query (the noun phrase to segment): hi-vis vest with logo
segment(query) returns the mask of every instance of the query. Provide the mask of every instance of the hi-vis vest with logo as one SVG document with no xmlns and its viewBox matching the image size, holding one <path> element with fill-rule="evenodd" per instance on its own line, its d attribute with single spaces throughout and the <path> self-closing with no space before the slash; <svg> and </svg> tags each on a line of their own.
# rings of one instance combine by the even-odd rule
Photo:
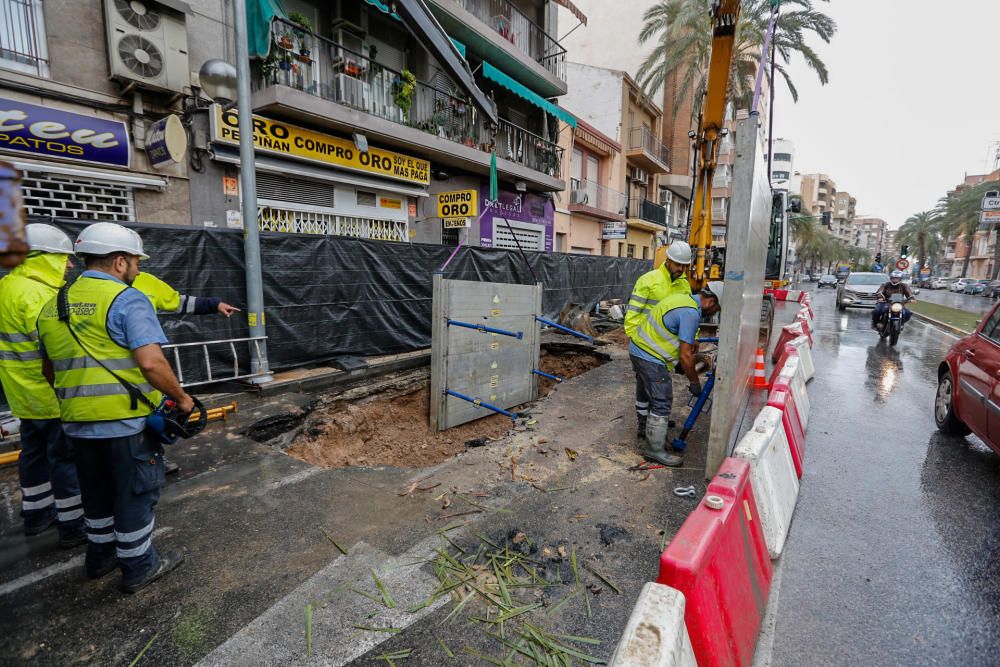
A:
<svg viewBox="0 0 1000 667">
<path fill-rule="evenodd" d="M 629 302 L 624 321 L 624 329 L 629 338 L 638 343 L 635 333 L 639 326 L 644 322 L 649 311 L 669 295 L 675 293 L 691 295 L 691 288 L 687 278 L 683 275 L 673 280 L 664 265 L 654 270 L 643 274 L 637 281 L 629 298 Z"/>
<path fill-rule="evenodd" d="M 669 311 L 679 308 L 691 308 L 698 309 L 698 304 L 690 294 L 674 293 L 662 300 L 654 307 L 647 311 L 646 320 L 637 328 L 634 342 L 641 348 L 667 364 L 678 360 L 680 340 L 678 336 L 667 329 L 663 324 L 663 318 Z"/>
<path fill-rule="evenodd" d="M 152 410 L 141 401 L 134 407 L 125 387 L 98 363 L 97 359 L 118 376 L 138 387 L 154 406 L 160 403 L 162 395 L 145 380 L 129 349 L 119 345 L 110 336 L 107 329 L 108 313 L 116 298 L 129 287 L 116 281 L 81 276 L 68 290 L 70 325 L 85 348 L 86 353 L 71 335 L 65 323 L 58 320 L 56 298 L 46 304 L 38 320 L 39 335 L 55 373 L 55 392 L 60 404 L 62 422 L 93 422 L 119 420 L 147 416 Z"/>
</svg>

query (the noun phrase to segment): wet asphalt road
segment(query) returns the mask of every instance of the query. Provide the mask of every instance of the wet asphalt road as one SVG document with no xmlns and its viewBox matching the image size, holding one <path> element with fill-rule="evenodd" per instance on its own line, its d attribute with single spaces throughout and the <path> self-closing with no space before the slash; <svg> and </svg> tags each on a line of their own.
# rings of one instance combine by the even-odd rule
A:
<svg viewBox="0 0 1000 667">
<path fill-rule="evenodd" d="M 986 313 L 996 302 L 992 299 L 983 297 L 950 292 L 946 290 L 935 290 L 921 289 L 916 299 L 947 306 L 969 312 L 978 313 Z"/>
<path fill-rule="evenodd" d="M 996 665 L 1000 659 L 1000 521 L 1000 458 L 972 435 L 966 439 L 941 436 L 935 429 L 932 410 L 936 386 L 936 367 L 956 337 L 914 320 L 909 324 L 895 350 L 883 345 L 869 328 L 869 311 L 851 310 L 843 315 L 833 308 L 833 290 L 813 291 L 816 326 L 814 354 L 818 374 L 809 387 L 812 410 L 801 491 L 788 542 L 777 567 L 771 594 L 776 611 L 774 631 L 761 637 L 756 664 L 789 665 Z"/>
</svg>

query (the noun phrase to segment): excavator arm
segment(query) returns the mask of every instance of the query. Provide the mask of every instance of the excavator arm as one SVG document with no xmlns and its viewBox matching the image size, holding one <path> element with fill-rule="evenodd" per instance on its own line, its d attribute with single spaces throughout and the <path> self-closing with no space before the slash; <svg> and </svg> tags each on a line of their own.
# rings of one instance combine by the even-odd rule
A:
<svg viewBox="0 0 1000 667">
<path fill-rule="evenodd" d="M 735 33 L 740 11 L 740 0 L 713 0 L 711 16 L 713 27 L 708 79 L 698 132 L 696 137 L 697 165 L 689 242 L 694 253 L 689 279 L 693 289 L 700 289 L 708 281 L 712 244 L 712 188 L 719 150 L 719 140 L 725 131 L 724 120 Z"/>
</svg>

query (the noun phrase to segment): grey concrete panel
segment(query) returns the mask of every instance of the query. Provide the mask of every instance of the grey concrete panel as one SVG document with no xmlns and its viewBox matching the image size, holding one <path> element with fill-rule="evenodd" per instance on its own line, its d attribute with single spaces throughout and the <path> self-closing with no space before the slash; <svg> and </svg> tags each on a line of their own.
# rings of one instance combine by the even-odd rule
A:
<svg viewBox="0 0 1000 667">
<path fill-rule="evenodd" d="M 739 121 L 737 129 L 732 202 L 727 228 L 727 251 L 724 281 L 725 287 L 720 324 L 720 339 L 709 441 L 706 476 L 713 476 L 724 458 L 732 452 L 739 429 L 739 420 L 749 399 L 754 360 L 759 337 L 759 328 L 771 204 L 771 194 L 758 131 L 759 115 L 753 114 L 748 118 Z"/>
<path fill-rule="evenodd" d="M 435 275 L 434 292 L 432 344 L 431 423 L 441 430 L 493 414 L 490 410 L 444 393 L 449 389 L 481 401 L 506 409 L 528 402 L 537 397 L 537 382 L 532 371 L 538 363 L 539 349 L 538 325 L 534 319 L 541 306 L 542 287 L 521 285 L 447 280 Z M 451 319 L 522 333 L 522 339 L 446 324 Z"/>
</svg>

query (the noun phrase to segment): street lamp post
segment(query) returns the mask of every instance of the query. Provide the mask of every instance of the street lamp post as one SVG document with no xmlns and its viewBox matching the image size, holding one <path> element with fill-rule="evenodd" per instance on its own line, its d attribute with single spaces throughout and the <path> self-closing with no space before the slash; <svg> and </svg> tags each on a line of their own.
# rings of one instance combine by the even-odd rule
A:
<svg viewBox="0 0 1000 667">
<path fill-rule="evenodd" d="M 262 271 L 256 203 L 255 155 L 253 137 L 249 59 L 245 2 L 234 2 L 236 54 L 237 68 L 222 60 L 209 60 L 201 68 L 200 81 L 204 91 L 214 102 L 225 106 L 237 101 L 239 131 L 241 214 L 243 224 L 248 323 L 251 337 L 260 339 L 257 346 L 251 345 L 251 350 L 259 350 L 259 357 L 251 352 L 251 371 L 255 376 L 252 381 L 259 384 L 271 381 L 267 354 L 262 281 Z"/>
</svg>

